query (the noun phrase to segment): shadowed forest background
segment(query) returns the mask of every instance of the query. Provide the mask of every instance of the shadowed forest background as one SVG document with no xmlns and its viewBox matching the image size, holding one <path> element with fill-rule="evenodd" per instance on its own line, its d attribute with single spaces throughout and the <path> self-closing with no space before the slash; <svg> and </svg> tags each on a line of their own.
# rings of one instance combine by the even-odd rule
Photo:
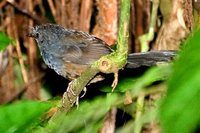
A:
<svg viewBox="0 0 200 133">
<path fill-rule="evenodd" d="M 9 125 L 15 125 L 16 131 L 27 132 L 27 131 L 38 132 L 95 132 L 110 133 L 115 132 L 156 133 L 161 132 L 159 115 L 161 115 L 161 126 L 165 127 L 169 123 L 175 119 L 169 119 L 172 112 L 172 118 L 176 117 L 178 111 L 187 107 L 186 116 L 180 115 L 176 126 L 180 128 L 173 128 L 173 124 L 162 131 L 167 132 L 182 132 L 183 128 L 185 133 L 198 132 L 200 119 L 198 95 L 200 87 L 197 84 L 200 78 L 198 53 L 200 52 L 200 46 L 195 44 L 200 42 L 198 38 L 199 13 L 200 1 L 184 0 L 130 0 L 129 43 L 129 53 L 138 52 L 143 52 L 155 50 L 175 50 L 186 49 L 185 52 L 181 52 L 179 61 L 174 65 L 155 67 L 152 69 L 145 67 L 120 71 L 119 85 L 115 92 L 117 96 L 112 96 L 109 100 L 109 106 L 105 105 L 105 109 L 100 114 L 97 110 L 104 107 L 105 98 L 98 98 L 110 95 L 111 85 L 113 78 L 113 74 L 105 75 L 106 79 L 99 83 L 89 85 L 85 97 L 80 99 L 80 101 L 95 101 L 89 105 L 80 105 L 80 109 L 90 110 L 86 116 L 81 118 L 84 111 L 73 110 L 71 114 L 64 120 L 57 120 L 57 126 L 50 124 L 48 126 L 49 115 L 41 118 L 41 114 L 48 111 L 46 108 L 33 117 L 27 116 L 23 122 L 19 122 L 20 118 L 6 126 L 3 125 L 1 131 L 9 132 Z M 48 23 L 55 23 L 67 28 L 80 30 L 91 34 L 103 40 L 113 48 L 116 43 L 120 18 L 121 0 L 0 0 L 0 29 L 1 33 L 0 38 L 0 66 L 0 103 L 2 106 L 2 113 L 5 113 L 6 104 L 14 112 L 15 108 L 11 106 L 16 102 L 27 100 L 45 101 L 57 97 L 61 97 L 66 90 L 69 81 L 58 75 L 52 70 L 45 65 L 41 57 L 35 40 L 27 36 L 32 26 Z M 170 98 L 175 100 L 160 106 L 161 98 L 167 95 L 167 88 L 179 88 L 178 85 L 184 85 L 178 90 L 181 94 L 170 92 L 176 96 Z M 182 67 L 184 63 L 194 67 L 194 75 L 190 74 L 187 66 Z M 185 70 L 188 80 L 186 79 L 174 76 L 183 74 L 181 70 Z M 183 90 L 188 87 L 193 88 L 191 95 L 194 99 L 190 98 L 188 89 Z M 37 124 L 27 124 L 31 120 L 28 118 L 34 118 Z M 85 123 L 81 124 L 74 119 L 86 119 Z M 157 113 L 167 108 L 170 110 L 165 114 Z M 28 107 L 24 110 L 30 111 L 35 106 L 30 106 L 21 104 Z M 188 117 L 194 113 L 198 116 L 194 120 Z M 179 103 L 176 100 L 180 102 L 185 100 L 185 105 L 178 107 Z M 188 40 L 194 32 L 195 30 L 198 35 L 193 35 L 193 39 Z M 66 128 L 74 121 L 73 128 Z M 185 44 L 192 45 L 186 48 L 181 46 Z M 120 98 L 122 103 L 114 105 Z M 23 106 L 22 110 L 17 112 L 23 116 Z M 183 122 L 192 120 L 189 124 Z M 187 106 L 191 102 L 191 107 Z M 194 53 L 189 52 L 192 49 Z M 7 119 L 3 117 L 0 120 Z M 9 116 L 9 113 L 4 116 Z M 188 81 L 187 85 L 184 84 Z M 89 123 L 87 128 L 87 122 Z"/>
</svg>

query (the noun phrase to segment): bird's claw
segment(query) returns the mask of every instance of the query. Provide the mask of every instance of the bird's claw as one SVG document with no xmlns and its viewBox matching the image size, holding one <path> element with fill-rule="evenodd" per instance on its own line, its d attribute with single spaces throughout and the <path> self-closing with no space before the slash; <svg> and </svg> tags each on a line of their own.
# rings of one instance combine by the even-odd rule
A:
<svg viewBox="0 0 200 133">
<path fill-rule="evenodd" d="M 85 96 L 85 95 L 87 91 L 87 89 L 88 88 L 84 87 L 83 91 L 84 93 L 79 97 L 82 98 Z"/>
</svg>

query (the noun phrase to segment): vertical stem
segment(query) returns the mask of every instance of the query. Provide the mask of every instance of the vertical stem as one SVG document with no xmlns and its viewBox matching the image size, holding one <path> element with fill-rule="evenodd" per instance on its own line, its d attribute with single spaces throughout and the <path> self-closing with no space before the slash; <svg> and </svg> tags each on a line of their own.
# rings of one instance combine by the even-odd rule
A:
<svg viewBox="0 0 200 133">
<path fill-rule="evenodd" d="M 119 29 L 118 33 L 117 42 L 117 49 L 119 52 L 120 54 L 121 52 L 127 56 L 128 50 L 128 45 L 129 29 L 128 31 L 129 26 L 130 12 L 130 0 L 121 0 L 121 4 L 120 19 Z"/>
<path fill-rule="evenodd" d="M 144 107 L 144 99 L 145 95 L 144 94 L 140 94 L 137 99 L 137 106 L 135 120 L 135 124 L 134 133 L 140 133 L 142 129 L 142 125 L 140 119 L 141 121 L 141 117 L 143 113 Z"/>
<path fill-rule="evenodd" d="M 149 29 L 148 33 L 147 33 L 143 35 L 138 39 L 140 39 L 141 47 L 141 52 L 145 52 L 149 50 L 149 42 L 153 40 L 154 36 L 155 26 L 156 25 L 157 13 L 159 5 L 159 0 L 153 0 L 152 3 L 153 1 L 153 5 L 151 13 L 151 17 Z"/>
<path fill-rule="evenodd" d="M 116 56 L 114 60 L 116 61 L 118 65 L 118 69 L 119 69 L 123 68 L 126 63 L 127 63 L 128 49 L 128 42 L 129 32 L 128 28 L 129 28 L 130 10 L 130 5 L 131 5 L 130 1 L 132 0 L 121 0 L 121 4 L 120 19 L 118 32 L 117 41 L 117 45 Z"/>
</svg>

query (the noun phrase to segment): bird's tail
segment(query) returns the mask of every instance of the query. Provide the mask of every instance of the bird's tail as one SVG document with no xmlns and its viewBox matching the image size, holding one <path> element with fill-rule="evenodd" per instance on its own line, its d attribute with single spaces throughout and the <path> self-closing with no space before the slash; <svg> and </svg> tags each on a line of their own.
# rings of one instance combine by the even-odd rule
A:
<svg viewBox="0 0 200 133">
<path fill-rule="evenodd" d="M 167 62 L 169 62 L 174 59 L 174 58 L 177 54 L 177 51 L 173 50 L 166 50 L 164 51 L 152 51 L 137 53 L 132 53 L 128 55 L 128 62 L 126 67 L 129 68 L 137 68 L 143 66 L 151 66 L 162 63 Z"/>
</svg>

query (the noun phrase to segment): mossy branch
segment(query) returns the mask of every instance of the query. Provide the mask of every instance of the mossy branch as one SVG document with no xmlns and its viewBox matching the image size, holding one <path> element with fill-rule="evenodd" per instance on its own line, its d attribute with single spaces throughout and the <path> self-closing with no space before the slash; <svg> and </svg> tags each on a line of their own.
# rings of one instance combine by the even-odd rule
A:
<svg viewBox="0 0 200 133">
<path fill-rule="evenodd" d="M 123 68 L 125 65 L 127 61 L 128 45 L 128 35 L 129 37 L 128 29 L 129 25 L 130 7 L 130 0 L 121 0 L 121 11 L 119 28 L 117 42 L 117 50 L 108 55 L 102 57 L 88 68 L 80 77 L 73 81 L 71 90 L 75 93 L 73 94 L 68 91 L 65 92 L 63 96 L 62 106 L 60 109 L 61 112 L 68 112 L 74 104 L 76 101 L 81 92 L 88 83 L 96 74 L 100 72 L 107 73 L 114 73 L 115 79 L 113 82 L 113 88 L 115 88 L 117 84 L 118 78 L 118 70 Z"/>
</svg>

